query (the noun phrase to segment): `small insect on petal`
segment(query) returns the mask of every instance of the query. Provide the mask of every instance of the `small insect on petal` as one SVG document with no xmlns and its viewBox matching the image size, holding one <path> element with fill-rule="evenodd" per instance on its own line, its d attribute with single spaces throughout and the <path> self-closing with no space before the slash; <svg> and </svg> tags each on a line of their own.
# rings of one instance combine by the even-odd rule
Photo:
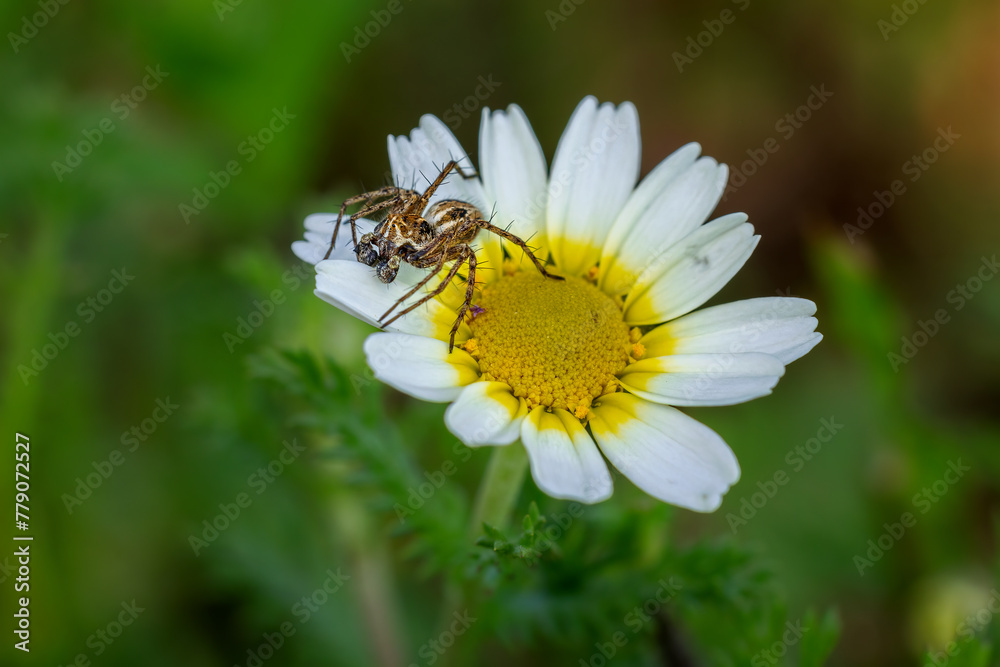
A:
<svg viewBox="0 0 1000 667">
<path fill-rule="evenodd" d="M 474 304 L 471 305 L 469 310 L 471 314 L 469 320 L 474 320 L 482 313 L 486 312 L 485 308 L 478 305 Z"/>
</svg>

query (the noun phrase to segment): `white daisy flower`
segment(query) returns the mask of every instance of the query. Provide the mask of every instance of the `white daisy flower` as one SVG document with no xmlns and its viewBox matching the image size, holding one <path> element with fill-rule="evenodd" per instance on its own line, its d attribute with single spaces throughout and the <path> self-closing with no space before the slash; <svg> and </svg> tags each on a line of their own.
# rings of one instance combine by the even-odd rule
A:
<svg viewBox="0 0 1000 667">
<path fill-rule="evenodd" d="M 773 297 L 744 300 L 694 311 L 717 293 L 747 261 L 759 239 L 742 212 L 706 221 L 722 195 L 729 171 L 691 143 L 671 154 L 639 183 L 640 135 L 636 108 L 629 102 L 617 106 L 588 97 L 576 108 L 558 145 L 551 170 L 524 112 L 514 104 L 505 111 L 483 110 L 478 178 L 450 177 L 429 202 L 455 198 L 496 214 L 494 219 L 531 244 L 565 281 L 546 279 L 512 245 L 484 232 L 478 238 L 480 262 L 493 270 L 479 271 L 474 313 L 459 329 L 455 349 L 449 353 L 448 337 L 465 289 L 456 282 L 443 294 L 366 339 L 364 351 L 377 378 L 418 399 L 451 403 L 444 416 L 448 429 L 469 446 L 524 444 L 536 486 L 551 496 L 594 504 L 613 494 L 607 460 L 644 492 L 665 502 L 702 512 L 714 511 L 741 473 L 735 455 L 720 436 L 676 407 L 732 405 L 769 394 L 788 365 L 820 342 L 813 302 L 797 298 Z M 324 260 L 337 215 L 317 213 L 306 218 L 306 240 L 293 243 L 294 253 L 317 267 L 317 296 L 371 324 L 425 274 L 404 264 L 395 282 L 385 285 L 370 267 L 358 262 L 348 241 Z M 438 118 L 426 114 L 409 137 L 388 137 L 389 158 L 396 184 L 411 186 L 422 174 L 431 179 L 452 158 L 468 173 L 475 171 L 455 137 Z M 372 230 L 374 223 L 362 219 L 358 233 Z"/>
</svg>

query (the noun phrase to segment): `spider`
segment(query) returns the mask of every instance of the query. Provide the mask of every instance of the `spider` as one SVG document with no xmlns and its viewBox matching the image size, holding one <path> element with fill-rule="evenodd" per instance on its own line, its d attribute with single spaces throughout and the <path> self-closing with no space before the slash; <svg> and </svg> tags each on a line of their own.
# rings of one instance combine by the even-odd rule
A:
<svg viewBox="0 0 1000 667">
<path fill-rule="evenodd" d="M 350 222 L 355 251 L 358 261 L 375 268 L 377 277 L 386 284 L 394 281 L 402 261 L 418 268 L 432 270 L 389 308 L 378 320 L 380 326 L 385 327 L 443 292 L 457 275 L 462 264 L 469 263 L 465 298 L 450 332 L 449 353 L 454 349 L 455 336 L 471 304 L 476 283 L 475 276 L 477 264 L 476 255 L 470 244 L 481 228 L 512 242 L 526 253 L 543 276 L 557 280 L 564 279 L 548 272 L 524 241 L 510 232 L 494 225 L 472 204 L 456 200 L 444 200 L 436 203 L 423 215 L 430 199 L 451 171 L 455 171 L 464 178 L 471 178 L 453 160 L 448 162 L 437 177 L 423 193 L 395 186 L 389 186 L 348 198 L 342 205 L 326 257 L 333 251 L 340 225 Z M 387 319 L 398 307 L 440 273 L 447 262 L 454 262 L 445 277 L 437 287 L 412 304 Z M 374 230 L 357 238 L 356 219 L 384 210 L 387 214 Z M 363 202 L 362 208 L 343 222 L 347 207 Z"/>
</svg>

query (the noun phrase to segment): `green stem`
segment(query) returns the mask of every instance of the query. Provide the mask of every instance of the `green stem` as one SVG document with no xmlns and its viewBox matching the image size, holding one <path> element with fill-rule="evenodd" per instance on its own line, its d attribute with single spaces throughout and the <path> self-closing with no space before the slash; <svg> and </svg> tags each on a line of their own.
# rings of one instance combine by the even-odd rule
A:
<svg viewBox="0 0 1000 667">
<path fill-rule="evenodd" d="M 478 490 L 468 529 L 469 539 L 473 541 L 483 533 L 482 524 L 486 522 L 501 530 L 506 529 L 523 484 L 528 466 L 528 458 L 522 445 L 518 442 L 510 445 L 494 447 L 481 484 Z M 439 627 L 446 628 L 453 612 L 463 610 L 473 596 L 457 579 L 452 579 L 445 587 Z M 460 652 L 457 647 L 443 655 L 442 667 L 454 664 L 467 664 L 457 662 Z"/>
<path fill-rule="evenodd" d="M 349 471 L 344 462 L 324 457 L 319 469 L 324 472 L 328 490 L 331 521 L 335 534 L 347 544 L 351 580 L 356 600 L 360 603 L 359 616 L 365 628 L 371 654 L 370 664 L 386 667 L 404 664 L 405 644 L 400 625 L 401 614 L 393 580 L 392 559 L 387 544 L 379 538 L 383 532 L 375 527 L 371 514 L 357 496 L 346 492 L 342 481 Z M 315 443 L 316 450 L 327 454 L 331 446 L 331 440 L 321 439 Z"/>
<path fill-rule="evenodd" d="M 474 538 L 481 534 L 483 521 L 502 530 L 506 528 L 512 511 L 520 492 L 528 465 L 528 459 L 524 448 L 518 442 L 510 445 L 495 447 L 487 467 L 484 479 L 479 489 L 469 525 L 470 537 Z"/>
</svg>

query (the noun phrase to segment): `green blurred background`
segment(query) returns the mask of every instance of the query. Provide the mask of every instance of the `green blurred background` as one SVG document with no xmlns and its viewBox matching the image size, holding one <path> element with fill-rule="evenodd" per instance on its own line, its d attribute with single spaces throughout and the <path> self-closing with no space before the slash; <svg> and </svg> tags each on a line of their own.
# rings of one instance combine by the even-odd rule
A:
<svg viewBox="0 0 1000 667">
<path fill-rule="evenodd" d="M 661 3 L 582 0 L 463 3 L 423 0 L 258 3 L 17 0 L 0 6 L 6 42 L 0 57 L 0 334 L 4 458 L 0 497 L 11 507 L 14 433 L 31 437 L 31 654 L 13 651 L 13 546 L 0 550 L 5 664 L 94 665 L 244 665 L 285 622 L 295 629 L 266 663 L 283 665 L 602 664 L 598 647 L 622 628 L 632 638 L 608 664 L 797 664 L 798 645 L 781 658 L 765 651 L 811 609 L 837 608 L 843 629 L 832 665 L 922 665 L 922 650 L 943 646 L 995 590 L 1000 458 L 1000 283 L 991 264 L 1000 246 L 1000 5 L 990 1 Z M 742 463 L 743 477 L 716 514 L 703 516 L 657 505 L 619 478 L 612 500 L 584 511 L 538 564 L 468 555 L 463 525 L 489 453 L 457 447 L 442 425 L 443 406 L 422 404 L 368 381 L 360 345 L 370 329 L 313 297 L 311 273 L 289 250 L 307 213 L 330 209 L 387 173 L 386 134 L 407 134 L 425 112 L 442 116 L 475 158 L 481 108 L 521 104 L 550 159 L 572 109 L 584 95 L 636 103 L 642 124 L 643 174 L 688 140 L 742 175 L 716 213 L 746 211 L 764 239 L 748 265 L 714 302 L 781 293 L 814 299 L 825 341 L 791 368 L 772 396 L 742 406 L 689 411 L 726 437 Z M 438 636 L 455 586 L 467 588 L 475 622 L 442 657 L 426 644 Z M 625 616 L 674 574 L 687 583 L 671 610 L 632 633 Z M 406 523 L 391 508 L 450 463 L 456 470 Z M 243 493 L 252 503 L 196 555 L 191 539 Z M 868 567 L 857 563 L 906 511 L 917 521 Z M 535 500 L 551 525 L 571 508 L 541 495 L 529 480 L 517 506 L 521 516 Z M 304 620 L 299 603 L 339 570 L 350 577 Z M 788 454 L 816 437 L 826 419 L 843 426 L 807 461 Z M 306 448 L 267 483 L 253 474 L 278 458 L 288 441 Z M 986 650 L 962 638 L 952 664 L 988 664 Z M 110 643 L 100 638 L 132 601 L 143 611 Z M 754 497 L 781 471 L 788 477 L 773 498 Z M 970 469 L 954 484 L 940 481 L 957 461 Z M 178 406 L 156 423 L 157 400 Z M 809 110 L 813 88 L 833 94 Z M 672 656 L 670 646 L 682 646 L 695 661 Z M 120 291 L 114 271 L 134 276 Z M 750 624 L 781 617 L 758 633 Z M 240 172 L 219 177 L 233 160 Z"/>
</svg>

